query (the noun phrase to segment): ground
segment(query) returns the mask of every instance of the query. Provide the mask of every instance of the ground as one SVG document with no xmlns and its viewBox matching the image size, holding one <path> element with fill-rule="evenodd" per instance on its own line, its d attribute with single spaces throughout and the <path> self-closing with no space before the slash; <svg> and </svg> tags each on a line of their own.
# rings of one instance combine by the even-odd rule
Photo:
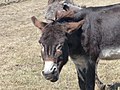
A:
<svg viewBox="0 0 120 90">
<path fill-rule="evenodd" d="M 51 83 L 51 82 L 45 80 L 43 76 L 41 75 L 41 71 L 43 67 L 43 64 L 40 58 L 41 58 L 40 53 L 40 46 L 38 42 L 40 35 L 41 31 L 38 30 L 32 23 L 30 17 L 34 16 L 38 17 L 40 20 L 44 20 L 44 15 L 45 9 L 47 5 L 47 0 L 22 0 L 25 2 L 13 3 L 9 5 L 1 6 L 0 7 L 0 90 L 79 90 L 78 84 L 77 81 L 77 76 L 73 62 L 70 60 L 64 67 L 60 75 L 60 79 L 55 83 Z M 101 60 L 98 69 L 98 73 L 100 78 L 104 83 L 119 82 L 120 82 L 120 60 L 116 60 L 112 61 Z M 116 3 L 120 3 L 120 0 L 78 0 L 74 0 L 77 4 L 82 5 L 93 6 L 104 5 L 108 5 Z"/>
</svg>

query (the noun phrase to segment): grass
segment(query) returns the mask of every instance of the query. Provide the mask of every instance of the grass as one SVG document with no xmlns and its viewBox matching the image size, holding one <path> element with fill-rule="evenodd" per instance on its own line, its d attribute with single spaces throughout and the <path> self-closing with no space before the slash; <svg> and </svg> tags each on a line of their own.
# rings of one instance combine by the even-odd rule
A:
<svg viewBox="0 0 120 90">
<path fill-rule="evenodd" d="M 0 7 L 0 17 L 1 15 L 0 22 L 0 72 L 0 90 L 79 90 L 78 84 L 77 81 L 77 76 L 74 65 L 71 60 L 65 65 L 60 75 L 60 79 L 56 83 L 52 83 L 48 81 L 47 82 L 41 74 L 41 71 L 43 67 L 42 61 L 40 59 L 40 47 L 38 43 L 39 38 L 41 33 L 32 23 L 30 17 L 34 16 L 33 15 L 37 17 L 41 20 L 43 20 L 43 18 L 45 10 L 47 4 L 47 0 L 28 0 L 23 2 L 17 3 L 15 3 L 8 5 Z M 112 61 L 103 61 L 101 60 L 98 68 L 99 76 L 104 83 L 112 83 L 110 82 L 120 81 L 120 61 L 116 60 Z M 81 4 L 89 6 L 106 5 L 112 4 L 115 3 L 120 3 L 120 1 L 118 0 L 101 0 L 103 1 L 95 0 L 89 0 L 91 1 L 86 0 L 82 1 L 77 0 L 74 2 Z"/>
</svg>

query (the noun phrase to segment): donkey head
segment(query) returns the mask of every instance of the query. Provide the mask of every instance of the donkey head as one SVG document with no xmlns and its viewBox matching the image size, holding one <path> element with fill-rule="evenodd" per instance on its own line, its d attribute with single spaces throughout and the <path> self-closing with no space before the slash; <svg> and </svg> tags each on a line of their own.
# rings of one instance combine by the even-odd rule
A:
<svg viewBox="0 0 120 90">
<path fill-rule="evenodd" d="M 67 7 L 67 4 L 69 4 L 73 5 L 73 1 L 71 0 L 48 0 L 48 6 L 45 14 L 45 18 L 48 20 L 55 20 L 55 15 L 56 11 L 64 11 L 64 7 L 68 8 Z M 66 4 L 66 5 L 63 4 L 67 3 Z"/>
<path fill-rule="evenodd" d="M 79 6 L 73 3 L 73 0 L 49 0 L 48 2 L 48 6 L 46 11 L 45 18 L 47 21 L 51 20 L 55 20 L 55 17 L 56 11 L 62 12 L 63 11 L 69 11 L 67 10 L 74 11 L 75 13 L 80 12 L 78 11 L 84 8 L 86 8 L 86 6 Z"/>
<path fill-rule="evenodd" d="M 42 36 L 40 38 L 39 43 L 41 44 L 42 48 L 41 52 L 43 61 L 44 61 L 44 67 L 42 73 L 46 79 L 51 81 L 54 82 L 58 80 L 60 72 L 63 66 L 64 65 L 65 65 L 68 60 L 69 51 L 69 47 L 67 41 L 67 34 L 72 32 L 74 30 L 78 29 L 83 23 L 83 21 L 77 22 L 62 22 L 59 20 L 53 21 L 55 22 L 47 23 L 42 22 L 38 21 L 33 15 L 32 20 L 35 26 L 39 28 L 42 32 Z"/>
</svg>

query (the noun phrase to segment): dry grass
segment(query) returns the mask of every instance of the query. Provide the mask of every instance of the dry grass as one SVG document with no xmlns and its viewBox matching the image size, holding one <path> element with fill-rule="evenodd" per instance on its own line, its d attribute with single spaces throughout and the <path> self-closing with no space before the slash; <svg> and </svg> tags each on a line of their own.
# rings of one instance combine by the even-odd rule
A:
<svg viewBox="0 0 120 90">
<path fill-rule="evenodd" d="M 43 19 L 44 12 L 44 8 L 45 10 L 47 4 L 47 0 L 26 0 L 28 1 L 13 4 L 5 6 L 0 7 L 0 56 L 0 90 L 79 90 L 77 82 L 77 80 L 75 68 L 72 62 L 70 61 L 65 65 L 61 73 L 60 78 L 56 83 L 52 83 L 44 79 L 41 74 L 42 67 L 42 63 L 40 59 L 40 48 L 38 42 L 39 37 L 40 35 L 40 31 L 36 28 L 35 28 L 30 19 L 30 17 L 34 15 L 38 17 L 39 19 Z M 106 83 L 108 83 L 116 81 L 120 81 L 120 61 L 101 61 L 98 69 L 99 75 L 102 81 Z M 87 6 L 98 5 L 106 5 L 116 3 L 120 3 L 120 1 L 118 0 L 101 0 L 103 1 L 95 0 L 85 0 L 81 1 L 77 0 L 76 3 L 81 2 L 78 4 L 89 5 Z"/>
</svg>

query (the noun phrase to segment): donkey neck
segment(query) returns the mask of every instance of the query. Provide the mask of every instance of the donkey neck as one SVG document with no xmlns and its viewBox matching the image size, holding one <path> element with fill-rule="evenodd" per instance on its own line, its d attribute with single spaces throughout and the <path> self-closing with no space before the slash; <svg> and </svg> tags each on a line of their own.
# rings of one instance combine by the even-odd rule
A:
<svg viewBox="0 0 120 90">
<path fill-rule="evenodd" d="M 68 44 L 69 50 L 69 54 L 71 58 L 73 57 L 74 58 L 76 56 L 81 56 L 85 55 L 85 52 L 81 44 L 81 38 L 82 30 L 81 29 L 74 32 L 70 35 L 68 35 Z"/>
<path fill-rule="evenodd" d="M 68 39 L 69 54 L 70 57 L 76 66 L 76 68 L 82 71 L 85 69 L 87 69 L 87 66 L 89 62 L 88 63 L 89 58 L 85 52 L 81 44 L 81 33 L 82 35 L 81 29 L 77 31 L 76 31 L 69 36 Z"/>
</svg>

